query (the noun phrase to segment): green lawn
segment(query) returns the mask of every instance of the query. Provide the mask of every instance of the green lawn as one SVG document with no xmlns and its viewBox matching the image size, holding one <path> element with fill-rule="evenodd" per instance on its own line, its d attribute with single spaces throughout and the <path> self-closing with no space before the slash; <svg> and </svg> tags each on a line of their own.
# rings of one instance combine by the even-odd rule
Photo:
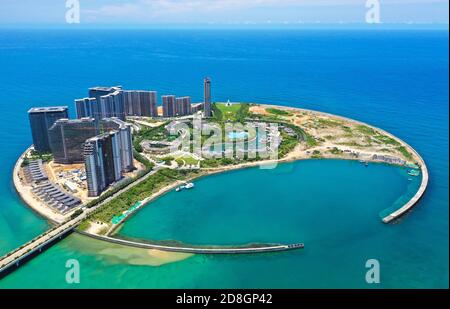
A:
<svg viewBox="0 0 450 309">
<path fill-rule="evenodd" d="M 197 165 L 199 161 L 193 158 L 193 157 L 188 156 L 184 156 L 176 159 L 176 160 L 179 165 L 179 166 L 190 165 Z"/>
<path fill-rule="evenodd" d="M 271 114 L 282 116 L 290 116 L 293 115 L 289 112 L 284 110 L 273 108 L 266 108 L 266 111 Z"/>
<path fill-rule="evenodd" d="M 232 104 L 228 107 L 226 103 L 216 103 L 215 105 L 220 112 L 221 114 L 222 120 L 227 121 L 227 120 L 234 121 L 236 120 L 237 114 L 238 113 L 240 109 L 242 104 Z"/>
<path fill-rule="evenodd" d="M 405 157 L 410 160 L 414 158 L 413 157 L 409 151 L 403 146 L 400 146 L 396 148 L 399 152 L 401 152 L 404 156 Z"/>
</svg>

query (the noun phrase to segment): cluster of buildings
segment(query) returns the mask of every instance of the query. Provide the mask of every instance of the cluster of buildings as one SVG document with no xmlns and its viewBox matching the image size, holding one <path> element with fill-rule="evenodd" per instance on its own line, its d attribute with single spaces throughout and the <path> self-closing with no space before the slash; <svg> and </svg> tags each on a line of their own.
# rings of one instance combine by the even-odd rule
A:
<svg viewBox="0 0 450 309">
<path fill-rule="evenodd" d="M 28 165 L 23 169 L 26 182 L 34 184 L 32 191 L 41 201 L 57 211 L 61 213 L 65 213 L 81 203 L 81 200 L 67 193 L 48 180 L 48 176 L 43 167 L 43 163 L 41 159 L 30 161 Z"/>
<path fill-rule="evenodd" d="M 30 161 L 28 165 L 24 168 L 24 172 L 25 180 L 29 183 L 36 182 L 34 183 L 39 183 L 39 182 L 48 180 L 48 177 L 46 173 L 43 168 L 43 164 L 41 159 L 37 159 L 39 160 L 34 160 Z"/>
<path fill-rule="evenodd" d="M 55 163 L 66 164 L 85 163 L 88 192 L 88 196 L 97 196 L 112 183 L 121 179 L 124 173 L 134 170 L 131 125 L 116 117 L 103 118 L 97 122 L 95 118 L 68 119 L 68 107 L 48 107 L 46 108 L 33 108 L 29 110 L 29 115 L 34 147 L 37 152 L 51 152 Z"/>
<path fill-rule="evenodd" d="M 114 87 L 95 87 L 89 89 L 89 97 L 75 100 L 75 103 L 77 118 L 93 118 L 97 121 L 106 118 L 115 117 L 125 121 L 125 116 L 143 116 L 154 117 L 158 116 L 157 109 L 157 93 L 154 91 L 123 90 L 121 86 L 116 86 Z"/>
<path fill-rule="evenodd" d="M 402 165 L 406 165 L 407 162 L 404 160 L 394 156 L 388 155 L 381 155 L 373 154 L 372 156 L 372 160 L 385 162 L 385 163 Z"/>
<path fill-rule="evenodd" d="M 125 121 L 125 115 L 123 97 L 122 89 L 119 85 L 118 87 L 95 87 L 89 89 L 89 97 L 75 100 L 75 103 L 77 118 L 93 118 L 98 121 L 104 118 L 115 117 Z"/>
<path fill-rule="evenodd" d="M 124 121 L 126 116 L 158 117 L 158 100 L 156 91 L 134 90 L 125 90 L 119 85 L 114 87 L 95 87 L 89 89 L 89 97 L 75 100 L 76 114 L 78 119 L 85 118 L 94 118 L 97 122 L 104 118 L 116 117 Z M 167 118 L 185 116 L 190 115 L 204 109 L 204 113 L 205 117 L 212 117 L 211 104 L 211 80 L 208 78 L 204 78 L 204 103 L 192 104 L 190 96 L 178 97 L 174 95 L 162 95 L 162 116 Z"/>
<path fill-rule="evenodd" d="M 80 199 L 69 194 L 54 184 L 48 181 L 46 181 L 33 188 L 32 191 L 38 198 L 52 208 L 63 214 L 67 212 L 77 205 L 82 204 Z"/>
<path fill-rule="evenodd" d="M 134 170 L 131 125 L 125 122 L 126 116 L 139 116 L 158 117 L 157 91 L 124 90 L 120 85 L 114 87 L 95 87 L 89 89 L 88 97 L 75 100 L 76 115 L 78 119 L 69 119 L 68 106 L 44 107 L 31 108 L 28 112 L 35 152 L 44 153 L 51 152 L 55 163 L 64 164 L 85 163 L 88 196 L 98 196 L 112 183 L 121 179 L 124 173 Z M 192 105 L 190 96 L 178 97 L 171 95 L 162 96 L 163 117 L 174 117 L 190 115 L 203 109 L 205 117 L 211 117 L 211 82 L 209 78 L 205 78 L 204 83 L 205 102 Z"/>
</svg>

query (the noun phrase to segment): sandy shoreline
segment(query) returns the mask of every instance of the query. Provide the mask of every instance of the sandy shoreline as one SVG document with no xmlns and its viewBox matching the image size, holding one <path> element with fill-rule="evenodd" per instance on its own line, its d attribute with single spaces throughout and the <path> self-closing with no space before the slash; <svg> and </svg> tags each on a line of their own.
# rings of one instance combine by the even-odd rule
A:
<svg viewBox="0 0 450 309">
<path fill-rule="evenodd" d="M 24 203 L 41 216 L 47 220 L 54 224 L 58 224 L 63 222 L 71 215 L 62 215 L 51 209 L 47 206 L 34 197 L 34 195 L 31 191 L 32 187 L 24 185 L 19 176 L 21 165 L 25 156 L 31 148 L 30 147 L 20 156 L 15 165 L 13 171 L 13 181 L 16 191 Z"/>
</svg>

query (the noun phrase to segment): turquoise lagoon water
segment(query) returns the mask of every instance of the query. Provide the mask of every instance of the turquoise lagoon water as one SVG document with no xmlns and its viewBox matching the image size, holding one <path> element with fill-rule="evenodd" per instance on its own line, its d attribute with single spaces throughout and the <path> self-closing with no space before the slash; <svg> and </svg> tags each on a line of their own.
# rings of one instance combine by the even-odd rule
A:
<svg viewBox="0 0 450 309">
<path fill-rule="evenodd" d="M 149 205 L 128 220 L 120 231 L 119 235 L 134 238 L 160 240 L 178 240 L 188 244 L 211 245 L 225 245 L 255 243 L 293 243 L 304 242 L 308 247 L 337 246 L 347 242 L 348 237 L 367 234 L 372 232 L 377 234 L 387 232 L 386 226 L 380 223 L 379 213 L 392 204 L 400 197 L 410 198 L 417 190 L 420 183 L 420 176 L 408 182 L 407 170 L 378 164 L 367 167 L 356 161 L 314 160 L 279 165 L 275 170 L 255 168 L 235 171 L 203 178 L 195 182 L 195 189 L 177 192 L 172 191 Z"/>
<path fill-rule="evenodd" d="M 0 288 L 21 287 L 95 288 L 99 287 L 152 288 L 175 287 L 298 287 L 417 288 L 448 287 L 448 31 L 263 30 L 239 31 L 216 30 L 0 30 L 0 139 L 2 143 L 0 177 L 0 254 L 4 254 L 48 228 L 48 224 L 20 201 L 12 186 L 11 175 L 15 160 L 31 142 L 26 112 L 31 106 L 68 105 L 74 115 L 73 98 L 86 97 L 88 86 L 120 84 L 129 89 L 156 89 L 161 94 L 191 95 L 194 102 L 202 99 L 202 78 L 209 74 L 213 80 L 213 99 L 219 101 L 244 101 L 295 106 L 333 113 L 364 121 L 387 130 L 411 144 L 424 157 L 430 172 L 430 183 L 425 196 L 414 210 L 394 225 L 381 224 L 379 213 L 408 196 L 418 180 L 408 182 L 404 169 L 372 164 L 367 168 L 355 162 L 329 161 L 311 161 L 283 165 L 275 170 L 250 169 L 199 179 L 194 190 L 168 194 L 146 207 L 129 221 L 120 232 L 125 235 L 163 240 L 173 239 L 196 244 L 232 244 L 256 241 L 305 242 L 306 249 L 284 253 L 241 256 L 193 256 L 183 260 L 158 266 L 145 265 L 145 253 L 125 248 L 120 248 L 73 234 L 0 281 Z M 365 260 L 376 257 L 381 263 L 381 285 L 369 286 L 364 282 Z M 81 283 L 75 287 L 65 284 L 65 261 L 71 258 L 79 259 L 81 267 Z"/>
</svg>

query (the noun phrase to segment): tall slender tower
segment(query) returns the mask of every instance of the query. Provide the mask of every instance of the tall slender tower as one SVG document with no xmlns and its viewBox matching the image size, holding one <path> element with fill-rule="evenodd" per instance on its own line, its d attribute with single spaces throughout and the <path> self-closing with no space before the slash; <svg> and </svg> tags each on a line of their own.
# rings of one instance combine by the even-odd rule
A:
<svg viewBox="0 0 450 309">
<path fill-rule="evenodd" d="M 211 105 L 211 81 L 209 77 L 206 77 L 204 80 L 204 111 L 205 117 L 210 117 L 212 116 Z"/>
</svg>

